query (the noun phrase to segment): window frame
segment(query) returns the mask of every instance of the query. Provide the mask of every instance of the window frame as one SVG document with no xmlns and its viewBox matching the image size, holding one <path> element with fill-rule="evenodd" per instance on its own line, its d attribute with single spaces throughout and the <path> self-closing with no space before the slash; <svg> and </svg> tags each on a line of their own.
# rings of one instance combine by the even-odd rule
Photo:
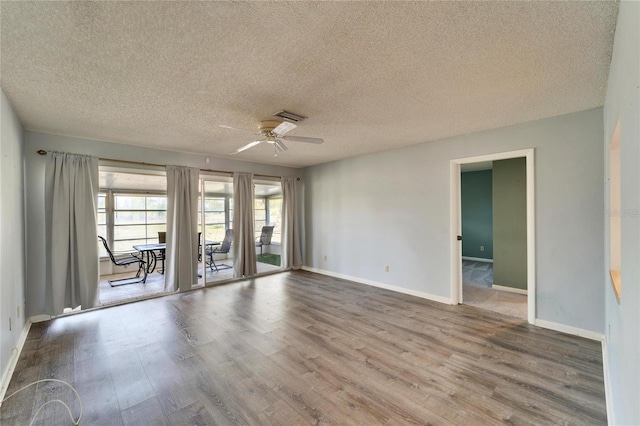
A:
<svg viewBox="0 0 640 426">
<path fill-rule="evenodd" d="M 203 222 L 204 224 L 204 229 L 214 225 L 223 224 L 225 232 L 232 227 L 231 207 L 230 205 L 233 194 L 215 193 L 205 193 L 202 190 L 198 197 L 203 197 L 203 199 L 199 199 L 198 206 L 198 232 L 203 232 Z M 217 222 L 205 223 L 206 213 L 211 212 L 221 212 L 218 210 L 200 210 L 206 203 L 207 199 L 224 199 L 224 217 L 225 215 L 224 223 Z M 220 240 L 221 242 L 224 237 L 224 234 Z M 206 239 L 206 235 L 201 238 Z M 201 182 L 201 188 L 204 186 Z"/>
<path fill-rule="evenodd" d="M 128 209 L 117 210 L 115 206 L 115 200 L 117 195 L 147 197 L 162 197 L 167 198 L 167 193 L 162 191 L 151 191 L 145 190 L 141 191 L 129 190 L 118 190 L 109 189 L 105 190 L 99 190 L 99 194 L 106 194 L 105 204 L 107 221 L 106 230 L 106 239 L 112 251 L 116 252 L 116 242 L 140 240 L 140 238 L 132 239 L 115 239 L 115 231 L 117 226 L 137 226 L 144 225 L 145 227 L 157 225 L 164 225 L 166 231 L 166 218 L 164 223 L 147 223 L 146 216 L 148 212 L 165 212 L 165 216 L 167 210 L 147 209 L 145 200 L 145 210 L 126 210 Z M 145 212 L 145 224 L 116 225 L 115 221 L 116 211 L 129 212 Z M 154 238 L 148 236 L 148 231 L 145 232 L 147 243 Z M 108 259 L 108 255 L 100 255 L 100 260 Z M 130 250 L 133 251 L 133 244 Z M 155 238 L 157 241 L 157 234 Z"/>
<path fill-rule="evenodd" d="M 257 226 L 258 221 L 262 222 L 262 219 L 258 219 L 257 212 L 255 205 L 255 201 L 259 199 L 265 202 L 264 226 L 277 226 L 272 223 L 271 212 L 271 201 L 277 199 L 282 200 L 282 195 L 280 194 L 278 195 L 274 195 L 270 197 L 266 196 L 256 196 L 254 199 L 254 233 L 256 237 L 256 241 L 260 237 L 261 233 L 261 226 Z M 272 235 L 272 245 L 281 245 L 281 229 L 278 229 L 278 233 L 274 227 L 274 231 Z M 280 216 L 282 217 L 282 206 L 281 208 Z M 277 236 L 277 238 L 273 237 Z"/>
</svg>

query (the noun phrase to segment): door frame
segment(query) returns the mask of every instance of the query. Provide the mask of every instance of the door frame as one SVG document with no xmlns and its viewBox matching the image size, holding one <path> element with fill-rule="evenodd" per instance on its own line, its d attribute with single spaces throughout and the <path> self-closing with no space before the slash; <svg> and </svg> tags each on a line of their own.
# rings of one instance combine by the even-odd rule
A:
<svg viewBox="0 0 640 426">
<path fill-rule="evenodd" d="M 450 220 L 451 298 L 452 304 L 462 304 L 462 243 L 456 239 L 462 233 L 461 218 L 461 165 L 482 162 L 519 158 L 526 158 L 526 208 L 527 216 L 526 220 L 527 226 L 527 318 L 529 323 L 534 324 L 536 317 L 536 266 L 535 233 L 535 185 L 534 148 L 525 149 L 450 160 Z"/>
</svg>

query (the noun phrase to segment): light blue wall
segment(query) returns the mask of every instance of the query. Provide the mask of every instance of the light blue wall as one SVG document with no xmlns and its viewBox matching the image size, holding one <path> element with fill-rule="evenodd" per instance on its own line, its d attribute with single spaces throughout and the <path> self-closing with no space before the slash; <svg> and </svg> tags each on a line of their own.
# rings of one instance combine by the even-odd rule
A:
<svg viewBox="0 0 640 426">
<path fill-rule="evenodd" d="M 620 305 L 616 301 L 608 274 L 609 250 L 609 237 L 608 220 L 605 224 L 606 267 L 601 274 L 606 309 L 605 314 L 606 346 L 611 390 L 609 420 L 621 425 L 640 425 L 640 186 L 640 2 L 622 1 L 620 3 L 604 111 L 604 164 L 608 174 L 608 161 L 609 145 L 616 123 L 620 120 L 621 186 L 621 209 L 624 213 L 621 218 L 621 296 Z M 608 186 L 605 200 L 609 199 Z"/>
<path fill-rule="evenodd" d="M 24 216 L 23 141 L 23 128 L 4 93 L 0 91 L 0 373 L 3 377 L 9 365 L 12 353 L 18 342 L 26 321 L 24 305 L 25 270 Z M 11 318 L 11 331 L 9 331 L 9 318 Z"/>
<path fill-rule="evenodd" d="M 450 161 L 455 159 L 535 147 L 536 203 L 537 285 L 536 290 L 537 318 L 599 333 L 604 333 L 604 307 L 602 293 L 604 209 L 602 131 L 602 108 L 591 110 L 418 145 L 319 165 L 305 169 L 305 266 L 429 294 L 441 298 L 451 298 L 450 248 Z M 389 265 L 389 272 L 384 272 L 384 265 Z"/>
<path fill-rule="evenodd" d="M 226 171 L 248 172 L 259 174 L 289 177 L 296 177 L 302 172 L 298 169 L 210 157 L 210 163 L 205 163 L 205 156 L 125 145 L 115 143 L 47 134 L 27 131 L 24 136 L 25 140 L 24 153 L 26 175 L 27 249 L 27 310 L 30 317 L 44 313 L 44 281 L 45 273 L 43 260 L 45 255 L 43 240 L 45 234 L 44 193 L 45 157 L 37 154 L 38 150 L 54 151 L 55 150 L 96 156 L 111 159 L 144 162 L 163 165 L 171 164 Z M 120 163 L 111 163 L 123 167 L 137 167 Z"/>
<path fill-rule="evenodd" d="M 462 246 L 462 255 L 468 257 L 493 259 L 493 223 L 492 182 L 492 170 L 477 171 L 461 173 L 461 212 L 463 241 Z M 485 251 L 480 250 L 482 245 Z"/>
</svg>

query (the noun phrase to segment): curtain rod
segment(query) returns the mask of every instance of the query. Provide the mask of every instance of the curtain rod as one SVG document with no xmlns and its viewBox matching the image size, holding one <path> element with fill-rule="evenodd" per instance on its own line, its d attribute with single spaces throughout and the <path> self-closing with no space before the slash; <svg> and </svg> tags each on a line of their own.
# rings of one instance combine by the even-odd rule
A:
<svg viewBox="0 0 640 426">
<path fill-rule="evenodd" d="M 126 160 L 122 160 L 106 158 L 101 158 L 100 156 L 99 160 L 112 162 L 116 162 L 137 165 L 151 166 L 160 167 L 165 167 L 166 165 Z M 223 173 L 233 175 L 234 172 L 221 170 L 207 169 L 199 169 L 202 171 L 217 173 Z M 261 177 L 272 178 L 276 178 L 280 180 L 281 176 L 268 175 L 258 174 L 254 174 L 254 176 Z M 36 152 L 40 155 L 46 155 L 47 151 L 41 149 Z M 296 180 L 300 180 L 299 176 Z"/>
</svg>

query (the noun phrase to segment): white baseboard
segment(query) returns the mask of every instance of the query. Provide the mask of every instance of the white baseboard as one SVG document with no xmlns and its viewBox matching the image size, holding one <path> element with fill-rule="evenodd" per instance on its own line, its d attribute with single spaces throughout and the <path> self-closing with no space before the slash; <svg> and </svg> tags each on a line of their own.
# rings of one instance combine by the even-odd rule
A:
<svg viewBox="0 0 640 426">
<path fill-rule="evenodd" d="M 613 397 L 611 387 L 611 381 L 609 365 L 607 345 L 607 341 L 605 337 L 602 342 L 602 349 L 603 371 L 605 391 L 605 399 L 606 405 L 607 419 L 608 425 L 616 425 L 615 416 L 613 402 Z"/>
<path fill-rule="evenodd" d="M 552 330 L 561 332 L 602 342 L 605 338 L 604 334 L 562 324 L 544 320 L 536 319 L 534 325 Z"/>
<path fill-rule="evenodd" d="M 521 289 L 510 287 L 497 285 L 493 284 L 491 288 L 497 290 L 514 293 L 520 294 L 527 295 L 528 293 L 526 289 Z"/>
<path fill-rule="evenodd" d="M 402 293 L 446 304 L 452 304 L 451 298 L 431 294 L 415 290 L 408 289 L 401 287 L 382 283 L 366 279 L 346 275 L 329 271 L 306 266 L 302 266 L 301 269 L 307 271 L 338 278 L 356 282 L 359 283 Z"/>
<path fill-rule="evenodd" d="M 36 323 L 40 322 L 47 321 L 53 318 L 53 316 L 45 314 L 43 314 L 39 315 L 31 316 L 29 319 L 31 323 Z"/>
<path fill-rule="evenodd" d="M 494 263 L 494 260 L 492 259 L 484 258 L 470 257 L 466 256 L 462 256 L 462 259 L 465 260 L 473 261 L 490 263 Z"/>
<path fill-rule="evenodd" d="M 3 374 L 2 379 L 0 382 L 0 406 L 1 406 L 13 374 L 18 360 L 22 350 L 32 323 L 30 319 L 27 319 L 17 343 L 15 348 L 13 349 L 10 361 L 6 369 Z"/>
</svg>

